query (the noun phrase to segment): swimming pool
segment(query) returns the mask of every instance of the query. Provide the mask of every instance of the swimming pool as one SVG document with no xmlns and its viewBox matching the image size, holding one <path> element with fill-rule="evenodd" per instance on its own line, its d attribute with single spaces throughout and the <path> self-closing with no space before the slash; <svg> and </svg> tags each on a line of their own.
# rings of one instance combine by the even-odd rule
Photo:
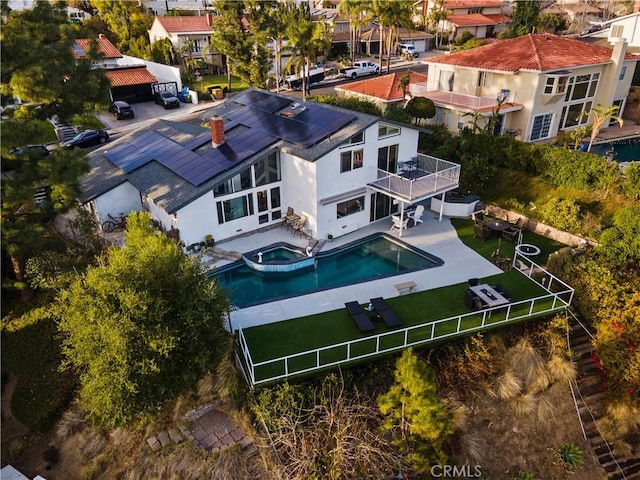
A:
<svg viewBox="0 0 640 480">
<path fill-rule="evenodd" d="M 593 145 L 590 152 L 604 157 L 608 151 L 612 150 L 616 153 L 613 159 L 618 162 L 636 161 L 640 161 L 640 137 L 614 141 L 606 143 Z"/>
<path fill-rule="evenodd" d="M 413 271 L 436 267 L 445 264 L 441 259 L 384 233 L 377 233 L 337 248 L 322 252 L 315 256 L 313 265 L 308 268 L 287 272 L 260 272 L 248 267 L 243 261 L 239 261 L 212 272 L 209 276 L 217 280 L 222 287 L 229 292 L 231 303 L 240 308 L 314 292 L 378 279 Z"/>
</svg>

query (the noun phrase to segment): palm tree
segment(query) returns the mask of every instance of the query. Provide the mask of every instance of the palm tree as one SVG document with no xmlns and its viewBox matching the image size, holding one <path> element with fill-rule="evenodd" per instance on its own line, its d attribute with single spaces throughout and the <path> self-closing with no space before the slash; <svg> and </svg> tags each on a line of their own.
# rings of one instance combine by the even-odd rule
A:
<svg viewBox="0 0 640 480">
<path fill-rule="evenodd" d="M 357 44 L 359 37 L 359 32 L 362 27 L 361 19 L 364 15 L 365 7 L 367 3 L 365 0 L 345 0 L 339 4 L 338 9 L 339 12 L 346 15 L 349 19 L 350 37 L 350 61 L 354 62 L 356 57 L 357 49 Z"/>
<path fill-rule="evenodd" d="M 396 50 L 400 34 L 398 32 L 400 27 L 406 27 L 411 28 L 412 24 L 413 4 L 410 2 L 392 0 L 388 2 L 388 6 L 384 10 L 385 24 L 389 25 L 389 28 L 387 44 L 387 75 L 390 71 L 390 60 L 391 52 Z"/>
<path fill-rule="evenodd" d="M 371 7 L 371 14 L 373 18 L 377 18 L 378 23 L 379 35 L 379 75 L 382 75 L 382 71 L 384 47 L 384 38 L 385 22 L 387 18 L 386 12 L 388 5 L 391 0 L 372 0 L 370 7 Z"/>
<path fill-rule="evenodd" d="M 434 25 L 436 47 L 439 48 L 442 43 L 443 35 L 439 34 L 440 27 L 440 23 L 445 20 L 452 12 L 444 8 L 445 0 L 437 0 L 428 15 L 429 23 Z"/>
<path fill-rule="evenodd" d="M 611 120 L 616 120 L 622 128 L 623 124 L 623 119 L 618 114 L 620 106 L 616 105 L 606 107 L 600 104 L 598 104 L 586 114 L 592 122 L 592 129 L 589 144 L 586 152 L 590 152 L 593 142 L 600 132 L 601 129 L 605 123 Z"/>
<path fill-rule="evenodd" d="M 309 74 L 311 67 L 316 62 L 317 52 L 322 50 L 324 46 L 324 31 L 323 26 L 311 20 L 307 4 L 300 4 L 295 14 L 295 20 L 289 24 L 287 31 L 287 37 L 294 54 L 285 67 L 289 68 L 292 64 L 296 72 L 300 72 L 302 76 L 302 83 L 303 99 L 309 94 Z"/>
</svg>

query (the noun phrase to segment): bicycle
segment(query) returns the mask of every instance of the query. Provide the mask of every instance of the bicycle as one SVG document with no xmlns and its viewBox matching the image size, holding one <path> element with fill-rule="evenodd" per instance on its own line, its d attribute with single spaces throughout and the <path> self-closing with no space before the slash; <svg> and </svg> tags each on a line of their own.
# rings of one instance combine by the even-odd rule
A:
<svg viewBox="0 0 640 480">
<path fill-rule="evenodd" d="M 117 217 L 113 217 L 111 214 L 108 214 L 108 219 L 102 223 L 102 229 L 104 232 L 109 233 L 119 229 L 124 229 L 126 224 L 126 220 L 127 216 L 122 213 Z"/>
</svg>

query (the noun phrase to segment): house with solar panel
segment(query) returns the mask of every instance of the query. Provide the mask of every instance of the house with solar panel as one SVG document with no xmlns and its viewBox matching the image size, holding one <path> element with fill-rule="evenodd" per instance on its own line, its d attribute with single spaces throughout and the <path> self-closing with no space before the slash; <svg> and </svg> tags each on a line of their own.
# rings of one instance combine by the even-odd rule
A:
<svg viewBox="0 0 640 480">
<path fill-rule="evenodd" d="M 404 207 L 457 188 L 461 167 L 448 161 L 417 154 L 419 128 L 332 106 L 298 99 L 258 89 L 249 89 L 208 110 L 179 121 L 161 119 L 141 129 L 128 133 L 89 154 L 91 170 L 82 180 L 82 203 L 89 206 L 101 223 L 111 216 L 147 209 L 165 230 L 179 231 L 179 238 L 187 246 L 204 240 L 207 235 L 222 240 L 271 226 L 281 225 L 289 207 L 298 215 L 307 217 L 304 234 L 318 240 L 347 234 L 398 211 L 403 212 Z"/>
</svg>

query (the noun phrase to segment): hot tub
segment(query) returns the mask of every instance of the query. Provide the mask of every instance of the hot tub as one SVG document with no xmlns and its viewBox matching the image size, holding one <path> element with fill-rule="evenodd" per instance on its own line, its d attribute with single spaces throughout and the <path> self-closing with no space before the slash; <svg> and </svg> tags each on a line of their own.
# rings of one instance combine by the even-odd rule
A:
<svg viewBox="0 0 640 480">
<path fill-rule="evenodd" d="M 451 217 L 459 217 L 461 218 L 470 217 L 472 213 L 476 211 L 476 205 L 480 199 L 480 197 L 476 195 L 463 195 L 456 192 L 447 192 L 445 195 L 444 205 L 440 197 L 433 197 L 431 200 L 431 210 L 439 213 L 442 207 L 442 214 Z"/>
</svg>

